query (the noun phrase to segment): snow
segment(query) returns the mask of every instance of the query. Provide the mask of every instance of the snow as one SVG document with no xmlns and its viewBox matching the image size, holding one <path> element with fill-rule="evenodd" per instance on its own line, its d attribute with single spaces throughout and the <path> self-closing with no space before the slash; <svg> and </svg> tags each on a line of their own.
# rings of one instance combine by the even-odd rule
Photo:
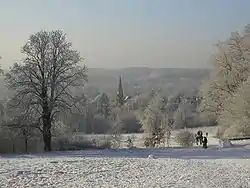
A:
<svg viewBox="0 0 250 188">
<path fill-rule="evenodd" d="M 148 149 L 144 148 L 118 149 L 70 151 L 30 154 L 17 155 L 11 154 L 0 155 L 0 188 L 29 187 L 58 187 L 62 188 L 79 187 L 84 187 L 88 188 L 95 187 L 126 187 L 130 188 L 151 187 L 194 188 L 241 188 L 245 188 L 250 187 L 250 141 L 232 141 L 232 145 L 226 145 L 229 143 L 221 142 L 215 138 L 209 137 L 208 142 L 208 148 L 204 149 L 199 146 L 188 148 L 179 147 L 177 144 L 172 144 L 172 148 L 162 148 Z M 223 144 L 229 147 L 223 146 Z"/>
<path fill-rule="evenodd" d="M 229 148 L 233 146 L 233 144 L 228 140 L 219 140 L 219 147 L 224 148 Z"/>
<path fill-rule="evenodd" d="M 130 188 L 137 187 L 167 187 L 190 188 L 211 188 L 209 187 L 222 188 L 226 187 L 235 188 L 243 188 L 250 187 L 250 150 L 244 145 L 235 145 L 230 148 L 221 148 L 217 146 L 211 146 L 207 149 L 203 149 L 199 147 L 187 148 L 177 148 L 140 149 L 98 150 L 70 151 L 20 155 L 1 155 L 0 160 L 0 187 L 3 188 L 7 187 L 11 188 L 16 187 L 84 187 L 88 188 L 93 187 L 126 187 Z"/>
<path fill-rule="evenodd" d="M 148 158 L 154 159 L 156 157 L 152 154 L 148 155 Z"/>
</svg>

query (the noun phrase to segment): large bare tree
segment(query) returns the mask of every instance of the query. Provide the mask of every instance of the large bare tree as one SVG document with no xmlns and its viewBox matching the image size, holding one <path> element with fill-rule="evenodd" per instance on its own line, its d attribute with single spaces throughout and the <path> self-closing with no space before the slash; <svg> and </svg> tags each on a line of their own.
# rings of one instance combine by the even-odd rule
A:
<svg viewBox="0 0 250 188">
<path fill-rule="evenodd" d="M 51 151 L 51 128 L 58 112 L 67 112 L 79 107 L 84 98 L 83 95 L 77 95 L 73 92 L 75 87 L 82 88 L 87 80 L 86 70 L 87 72 L 86 66 L 80 66 L 83 59 L 77 51 L 72 48 L 72 44 L 68 42 L 65 34 L 61 30 L 51 31 L 52 32 L 41 31 L 31 35 L 26 43 L 22 48 L 21 52 L 26 56 L 21 63 L 15 63 L 7 74 L 5 79 L 7 87 L 15 92 L 12 100 L 15 107 L 16 106 L 21 106 L 35 114 L 41 126 L 38 127 L 43 134 L 44 148 L 45 151 Z"/>
</svg>

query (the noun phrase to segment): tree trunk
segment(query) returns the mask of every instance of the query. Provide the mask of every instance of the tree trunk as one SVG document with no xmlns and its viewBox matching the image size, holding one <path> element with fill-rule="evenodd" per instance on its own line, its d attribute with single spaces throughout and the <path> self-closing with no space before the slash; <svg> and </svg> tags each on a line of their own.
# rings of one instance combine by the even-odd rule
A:
<svg viewBox="0 0 250 188">
<path fill-rule="evenodd" d="M 15 153 L 15 144 L 13 142 L 12 147 L 12 152 Z"/>
<path fill-rule="evenodd" d="M 44 151 L 48 152 L 46 151 L 52 151 L 51 142 L 51 130 L 50 129 L 46 131 L 44 131 L 43 135 L 44 147 Z"/>
<path fill-rule="evenodd" d="M 25 151 L 27 154 L 28 150 L 28 138 L 25 138 Z"/>
<path fill-rule="evenodd" d="M 44 151 L 50 151 L 52 150 L 51 143 L 51 125 L 50 116 L 47 116 L 43 118 L 43 135 L 44 147 Z"/>
</svg>

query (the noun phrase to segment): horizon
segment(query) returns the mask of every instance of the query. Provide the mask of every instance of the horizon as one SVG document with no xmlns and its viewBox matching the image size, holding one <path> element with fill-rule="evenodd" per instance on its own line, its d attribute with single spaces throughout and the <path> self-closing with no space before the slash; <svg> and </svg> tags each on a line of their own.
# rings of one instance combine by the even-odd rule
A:
<svg viewBox="0 0 250 188">
<path fill-rule="evenodd" d="M 32 0 L 19 1 L 11 0 L 0 0 L 1 5 L 0 10 L 0 20 L 2 24 L 0 39 L 1 43 L 0 50 L 2 68 L 6 69 L 14 63 L 21 60 L 22 56 L 20 52 L 20 48 L 28 39 L 30 35 L 41 30 L 49 31 L 59 29 L 63 30 L 67 34 L 67 38 L 73 43 L 73 48 L 79 51 L 82 57 L 86 57 L 86 60 L 82 62 L 89 68 L 97 68 L 118 69 L 132 67 L 165 68 L 210 68 L 209 59 L 214 49 L 213 45 L 219 41 L 227 39 L 231 32 L 239 30 L 243 30 L 245 25 L 250 23 L 250 13 L 247 7 L 250 7 L 250 1 L 246 0 L 239 1 L 229 0 L 224 0 L 218 1 L 214 0 L 201 2 L 196 0 L 182 1 L 178 1 L 170 0 L 166 1 L 162 0 L 157 1 L 143 0 L 132 1 L 132 0 L 121 1 L 109 0 L 104 1 L 90 0 L 76 0 L 72 1 L 60 0 L 45 0 L 41 2 Z"/>
<path fill-rule="evenodd" d="M 138 67 L 128 66 L 129 67 L 114 68 L 116 67 L 112 68 L 113 67 L 109 68 L 93 67 L 87 67 L 88 71 L 90 69 L 95 69 L 95 70 L 99 69 L 104 70 L 111 70 L 115 71 L 117 70 L 134 69 L 150 69 L 154 70 L 155 68 L 155 70 L 164 69 L 179 69 L 196 70 L 194 69 L 201 70 L 210 70 L 213 68 L 209 67 L 190 67 L 192 68 L 188 67 L 176 67 L 178 68 L 172 67 L 155 67 L 157 68 L 153 67 L 139 66 Z M 8 68 L 4 68 L 3 70 L 4 72 L 8 72 Z M 2 76 L 1 74 L 0 77 Z"/>
</svg>

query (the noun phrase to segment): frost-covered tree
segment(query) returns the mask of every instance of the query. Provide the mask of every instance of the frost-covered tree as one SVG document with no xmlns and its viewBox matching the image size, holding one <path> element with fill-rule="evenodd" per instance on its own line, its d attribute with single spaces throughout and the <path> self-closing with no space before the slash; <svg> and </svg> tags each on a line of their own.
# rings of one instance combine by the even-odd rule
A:
<svg viewBox="0 0 250 188">
<path fill-rule="evenodd" d="M 227 104 L 225 104 L 226 108 L 231 110 L 226 110 L 222 112 L 220 116 L 219 121 L 220 128 L 218 133 L 220 137 L 225 137 L 246 136 L 250 136 L 250 123 L 249 125 L 250 119 L 250 76 L 247 81 L 243 83 L 243 84 L 238 90 Z"/>
<path fill-rule="evenodd" d="M 110 105 L 110 101 L 108 95 L 105 93 L 103 93 L 100 98 L 98 102 L 98 112 L 105 117 L 106 121 L 107 119 L 110 114 L 111 109 Z"/>
<path fill-rule="evenodd" d="M 1 63 L 0 66 L 0 75 L 4 74 L 4 72 L 2 68 L 1 67 Z M 2 59 L 1 55 L 0 57 L 0 61 Z"/>
<path fill-rule="evenodd" d="M 2 124 L 3 129 L 7 129 L 7 132 L 13 131 L 14 135 L 18 136 L 18 137 L 23 139 L 25 147 L 25 151 L 28 152 L 28 143 L 30 139 L 35 137 L 38 136 L 38 128 L 40 127 L 35 115 L 37 113 L 31 110 L 33 109 L 21 105 L 13 107 L 13 100 L 10 100 L 6 103 L 5 108 L 5 116 L 4 121 Z M 20 103 L 23 104 L 25 103 Z"/>
<path fill-rule="evenodd" d="M 83 105 L 76 105 L 81 104 L 83 97 L 74 93 L 72 89 L 77 88 L 81 89 L 84 85 L 86 81 L 86 67 L 80 64 L 83 60 L 78 52 L 72 48 L 72 44 L 68 42 L 66 36 L 62 31 L 57 30 L 52 32 L 41 31 L 31 35 L 25 45 L 23 46 L 21 51 L 25 57 L 21 63 L 15 63 L 7 74 L 5 80 L 8 88 L 15 92 L 13 99 L 16 103 L 15 105 L 17 106 L 21 105 L 33 110 L 40 121 L 41 127 L 40 127 L 43 137 L 45 151 L 51 151 L 51 128 L 58 112 L 68 112 Z"/>
<path fill-rule="evenodd" d="M 120 115 L 119 113 L 116 117 L 115 121 L 113 121 L 111 127 L 109 131 L 108 131 L 111 136 L 112 140 L 112 143 L 113 147 L 117 148 L 121 147 L 120 146 L 122 135 L 120 134 L 124 133 L 124 123 L 122 119 L 121 120 Z"/>
<path fill-rule="evenodd" d="M 148 105 L 145 109 L 143 113 L 143 114 L 140 115 L 140 123 L 142 124 L 142 128 L 144 132 L 151 134 L 153 134 L 157 129 L 161 127 L 161 121 L 162 117 L 161 108 L 161 102 L 158 97 L 153 97 L 155 98 L 152 98 Z"/>
<path fill-rule="evenodd" d="M 143 112 L 139 115 L 140 123 L 142 124 L 142 128 L 144 132 L 148 134 L 149 137 L 145 139 L 153 143 L 149 144 L 150 145 L 155 146 L 156 141 L 157 143 L 162 142 L 165 134 L 166 132 L 168 137 L 166 141 L 169 141 L 171 134 L 172 126 L 169 122 L 167 112 L 166 105 L 167 101 L 163 98 L 157 95 L 151 99 L 151 100 L 148 105 Z"/>
<path fill-rule="evenodd" d="M 182 128 L 187 128 L 190 123 L 190 118 L 191 120 L 193 113 L 192 115 L 191 109 L 192 111 L 192 105 L 188 103 L 182 103 L 178 105 L 178 107 L 173 116 L 174 116 L 174 121 L 175 127 Z"/>
<path fill-rule="evenodd" d="M 250 65 L 250 55 L 249 51 L 250 47 L 250 25 L 247 25 L 241 35 L 239 32 L 232 33 L 230 38 L 226 41 L 217 45 L 217 51 L 212 58 L 213 68 L 209 79 L 205 81 L 202 87 L 203 99 L 201 107 L 201 111 L 206 113 L 210 116 L 218 118 L 222 112 L 226 111 L 230 111 L 225 105 L 230 101 L 234 94 L 244 81 L 248 78 Z"/>
</svg>

